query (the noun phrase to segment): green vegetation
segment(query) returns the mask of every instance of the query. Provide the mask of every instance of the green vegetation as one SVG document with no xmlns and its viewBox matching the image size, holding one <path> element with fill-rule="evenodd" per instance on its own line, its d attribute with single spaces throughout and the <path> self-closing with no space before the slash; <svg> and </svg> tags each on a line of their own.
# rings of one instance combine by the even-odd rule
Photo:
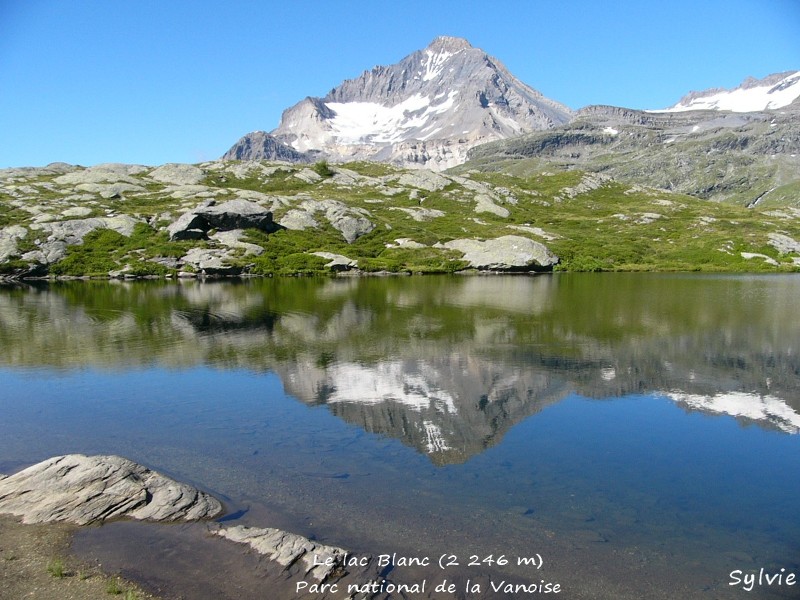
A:
<svg viewBox="0 0 800 600">
<path fill-rule="evenodd" d="M 52 576 L 56 578 L 62 578 L 66 576 L 65 568 L 63 560 L 59 558 L 52 558 L 48 563 L 47 568 L 47 572 Z"/>
<path fill-rule="evenodd" d="M 264 163 L 215 163 L 203 166 L 206 175 L 200 185 L 182 188 L 148 180 L 146 171 L 135 176 L 145 191 L 82 202 L 96 216 L 130 215 L 139 221 L 129 237 L 101 227 L 85 235 L 82 243 L 68 246 L 64 257 L 48 267 L 53 276 L 108 277 L 110 272 L 129 277 L 162 277 L 200 270 L 195 264 L 181 261 L 193 247 L 217 251 L 232 268 L 256 275 L 330 275 L 329 260 L 312 254 L 329 251 L 355 261 L 362 272 L 419 273 L 450 273 L 468 268 L 460 253 L 441 246 L 454 239 L 486 239 L 509 235 L 525 236 L 543 243 L 561 258 L 557 271 L 742 271 L 769 272 L 798 270 L 799 251 L 781 255 L 769 238 L 772 233 L 800 241 L 796 183 L 776 188 L 755 208 L 706 201 L 691 196 L 629 187 L 609 179 L 572 170 L 548 174 L 532 167 L 536 159 L 509 159 L 486 164 L 481 172 L 458 170 L 466 180 L 453 176 L 448 183 L 436 175 L 419 187 L 411 184 L 420 175 L 377 163 L 293 165 Z M 212 240 L 170 241 L 165 227 L 183 213 L 211 197 L 218 203 L 240 197 L 270 208 L 277 223 L 291 211 L 306 215 L 311 224 L 270 233 L 248 229 L 240 241 L 258 246 L 261 252 Z M 11 276 L 29 271 L 33 265 L 21 256 L 48 243 L 49 227 L 67 207 L 75 213 L 73 188 L 58 189 L 52 175 L 32 175 L 25 189 L 42 192 L 30 203 L 38 205 L 29 212 L 14 206 L 0 179 L 0 227 L 16 224 L 28 229 L 25 237 L 14 240 L 15 250 L 0 260 L 0 275 Z M 367 221 L 371 226 L 348 244 L 341 230 L 348 219 L 354 223 Z M 764 255 L 748 259 L 741 254 Z"/>
<path fill-rule="evenodd" d="M 332 177 L 335 173 L 330 167 L 327 161 L 322 160 L 312 165 L 312 170 L 322 177 L 325 178 Z"/>
</svg>

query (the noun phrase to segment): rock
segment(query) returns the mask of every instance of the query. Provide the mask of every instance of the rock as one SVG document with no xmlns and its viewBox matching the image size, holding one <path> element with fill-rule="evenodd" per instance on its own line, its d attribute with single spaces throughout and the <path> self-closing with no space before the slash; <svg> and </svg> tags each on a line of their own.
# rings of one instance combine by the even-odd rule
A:
<svg viewBox="0 0 800 600">
<path fill-rule="evenodd" d="M 66 246 L 71 245 L 81 244 L 87 234 L 97 229 L 111 229 L 127 237 L 131 235 L 136 224 L 142 222 L 127 215 L 112 217 L 103 217 L 83 219 L 75 219 L 57 222 L 31 224 L 31 230 L 41 231 L 49 237 L 39 245 L 38 249 L 24 254 L 22 258 L 29 261 L 34 261 L 44 264 L 51 264 L 58 261 L 66 255 Z"/>
<path fill-rule="evenodd" d="M 413 172 L 402 174 L 398 179 L 398 183 L 402 185 L 419 188 L 432 192 L 444 189 L 450 182 L 446 177 L 425 169 L 420 169 Z"/>
<path fill-rule="evenodd" d="M 4 262 L 9 258 L 17 254 L 17 241 L 25 238 L 27 234 L 27 228 L 17 225 L 13 225 L 0 230 L 0 263 Z"/>
<path fill-rule="evenodd" d="M 792 238 L 786 235 L 777 233 L 768 233 L 768 243 L 776 249 L 781 254 L 800 253 L 800 242 L 798 242 Z"/>
<path fill-rule="evenodd" d="M 747 260 L 750 260 L 756 258 L 760 258 L 766 263 L 773 266 L 779 266 L 779 263 L 774 259 L 766 255 L 760 253 L 740 252 L 741 257 Z"/>
<path fill-rule="evenodd" d="M 271 212 L 254 202 L 241 199 L 235 199 L 216 205 L 212 205 L 196 209 L 194 212 L 206 220 L 210 228 L 226 231 L 236 229 L 254 228 L 269 232 L 275 230 Z"/>
<path fill-rule="evenodd" d="M 365 209 L 349 207 L 344 203 L 334 200 L 307 200 L 300 205 L 299 209 L 309 213 L 324 212 L 325 216 L 332 226 L 340 232 L 348 243 L 352 243 L 358 238 L 371 232 L 376 226 L 366 218 L 369 214 Z"/>
<path fill-rule="evenodd" d="M 334 271 L 345 271 L 357 268 L 358 266 L 358 262 L 343 255 L 327 252 L 312 252 L 312 254 L 330 261 L 324 266 Z"/>
<path fill-rule="evenodd" d="M 279 224 L 289 230 L 303 230 L 311 228 L 315 228 L 319 226 L 318 222 L 314 218 L 309 212 L 303 210 L 291 209 L 284 214 L 280 219 Z"/>
<path fill-rule="evenodd" d="M 385 244 L 387 248 L 401 248 L 416 249 L 425 248 L 426 246 L 409 238 L 398 238 L 394 240 L 394 244 L 389 243 Z"/>
<path fill-rule="evenodd" d="M 303 577 L 311 577 L 321 582 L 342 570 L 347 551 L 338 547 L 325 545 L 285 531 L 269 528 L 254 528 L 241 526 L 216 529 L 215 534 L 231 541 L 248 545 L 260 554 L 265 555 L 286 568 L 292 565 L 302 565 L 301 569 Z M 318 558 L 315 562 L 323 564 L 315 564 L 314 556 Z"/>
<path fill-rule="evenodd" d="M 188 264 L 194 266 L 196 270 L 206 275 L 215 276 L 224 276 L 237 275 L 242 271 L 241 267 L 228 264 L 226 260 L 233 258 L 229 250 L 196 248 L 191 248 L 181 260 L 184 264 Z"/>
<path fill-rule="evenodd" d="M 509 216 L 510 213 L 508 209 L 494 204 L 493 200 L 488 194 L 478 194 L 475 198 L 476 202 L 475 211 L 477 213 L 484 212 L 488 212 L 504 218 Z"/>
<path fill-rule="evenodd" d="M 66 218 L 81 217 L 86 217 L 92 213 L 92 209 L 88 207 L 82 206 L 73 206 L 62 211 L 61 216 Z"/>
<path fill-rule="evenodd" d="M 358 238 L 371 232 L 376 226 L 367 219 L 362 217 L 356 217 L 348 215 L 338 215 L 329 219 L 332 226 L 341 232 L 347 243 L 352 243 Z"/>
<path fill-rule="evenodd" d="M 547 232 L 538 227 L 534 227 L 525 225 L 509 225 L 508 228 L 513 229 L 520 231 L 524 231 L 535 235 L 540 237 L 548 241 L 552 241 L 554 240 L 561 239 L 561 236 Z"/>
<path fill-rule="evenodd" d="M 184 214 L 167 227 L 171 240 L 190 239 L 203 239 L 209 230 L 227 231 L 241 229 L 253 228 L 268 232 L 273 232 L 280 228 L 273 221 L 272 212 L 257 204 L 248 200 L 236 199 L 217 205 L 213 201 L 206 202 Z"/>
<path fill-rule="evenodd" d="M 125 194 L 130 192 L 139 193 L 147 191 L 145 187 L 129 183 L 114 182 L 116 183 L 86 183 L 75 186 L 77 190 L 99 195 L 105 199 L 121 197 Z"/>
<path fill-rule="evenodd" d="M 222 512 L 222 506 L 216 499 L 188 485 L 177 482 L 134 462 L 118 456 L 89 456 L 73 454 L 54 457 L 0 480 L 0 513 L 16 515 L 25 523 L 66 522 L 82 525 L 120 518 L 154 521 L 189 521 L 212 518 Z"/>
<path fill-rule="evenodd" d="M 445 216 L 444 212 L 436 209 L 399 207 L 391 207 L 391 210 L 396 210 L 404 212 L 410 215 L 413 220 L 420 222 L 428 221 L 434 218 Z"/>
<path fill-rule="evenodd" d="M 54 183 L 61 185 L 74 185 L 110 183 L 124 183 L 132 185 L 140 185 L 142 182 L 130 176 L 131 171 L 121 167 L 127 167 L 127 165 L 115 165 L 107 164 L 105 165 L 99 165 L 85 169 L 70 172 L 55 178 Z M 135 168 L 133 172 L 138 172 Z"/>
<path fill-rule="evenodd" d="M 264 252 L 264 248 L 258 245 L 241 241 L 240 239 L 244 234 L 244 230 L 238 229 L 234 230 L 218 232 L 209 238 L 229 248 L 244 250 L 245 255 L 259 256 Z"/>
<path fill-rule="evenodd" d="M 317 183 L 323 179 L 318 173 L 308 168 L 304 168 L 293 175 L 297 178 L 306 183 L 312 184 Z"/>
<path fill-rule="evenodd" d="M 186 212 L 166 228 L 168 232 L 171 240 L 184 240 L 207 239 L 206 231 L 210 228 L 204 218 L 199 216 L 193 212 Z"/>
<path fill-rule="evenodd" d="M 484 241 L 469 239 L 460 239 L 451 241 L 441 245 L 446 248 L 461 251 L 464 255 L 464 260 L 468 261 L 471 267 L 481 270 L 504 271 L 517 271 L 550 270 L 560 260 L 542 244 L 521 236 L 508 235 Z"/>
<path fill-rule="evenodd" d="M 204 172 L 199 168 L 193 165 L 172 163 L 168 163 L 153 170 L 147 175 L 152 179 L 164 183 L 183 185 L 192 185 L 199 184 L 205 177 Z"/>
</svg>

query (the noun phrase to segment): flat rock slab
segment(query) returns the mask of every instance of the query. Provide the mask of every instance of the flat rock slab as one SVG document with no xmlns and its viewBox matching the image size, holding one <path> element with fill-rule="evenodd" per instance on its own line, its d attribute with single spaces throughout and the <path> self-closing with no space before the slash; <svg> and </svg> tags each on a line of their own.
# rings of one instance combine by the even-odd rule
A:
<svg viewBox="0 0 800 600">
<path fill-rule="evenodd" d="M 67 522 L 83 525 L 121 518 L 164 522 L 189 521 L 213 518 L 223 511 L 219 501 L 189 485 L 177 482 L 130 460 L 117 456 L 89 456 L 73 454 L 51 458 L 0 480 L 0 512 L 21 517 L 24 523 Z"/>
</svg>

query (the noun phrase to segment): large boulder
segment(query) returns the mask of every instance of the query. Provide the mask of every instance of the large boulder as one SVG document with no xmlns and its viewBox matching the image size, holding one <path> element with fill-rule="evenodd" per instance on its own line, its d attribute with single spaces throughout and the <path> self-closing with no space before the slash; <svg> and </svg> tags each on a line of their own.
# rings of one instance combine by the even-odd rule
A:
<svg viewBox="0 0 800 600">
<path fill-rule="evenodd" d="M 199 184 L 205 177 L 203 170 L 193 165 L 183 164 L 169 163 L 156 168 L 149 173 L 149 177 L 154 180 L 163 183 L 182 185 L 192 185 Z"/>
<path fill-rule="evenodd" d="M 272 212 L 257 203 L 241 199 L 235 199 L 216 205 L 213 200 L 206 202 L 182 215 L 167 227 L 171 240 L 194 239 L 205 239 L 209 230 L 226 231 L 253 228 L 272 233 L 281 227 L 274 223 Z"/>
<path fill-rule="evenodd" d="M 0 512 L 21 517 L 24 523 L 67 522 L 82 525 L 120 518 L 154 521 L 189 521 L 213 518 L 222 512 L 222 505 L 214 498 L 188 485 L 178 482 L 127 459 L 117 456 L 89 456 L 73 454 L 54 457 L 0 480 Z"/>
<path fill-rule="evenodd" d="M 508 235 L 484 241 L 472 239 L 459 239 L 444 243 L 443 247 L 459 251 L 464 254 L 463 259 L 469 262 L 470 267 L 480 270 L 499 271 L 528 271 L 551 270 L 553 266 L 559 262 L 559 258 L 555 255 L 544 245 L 525 237 L 513 235 Z"/>
</svg>

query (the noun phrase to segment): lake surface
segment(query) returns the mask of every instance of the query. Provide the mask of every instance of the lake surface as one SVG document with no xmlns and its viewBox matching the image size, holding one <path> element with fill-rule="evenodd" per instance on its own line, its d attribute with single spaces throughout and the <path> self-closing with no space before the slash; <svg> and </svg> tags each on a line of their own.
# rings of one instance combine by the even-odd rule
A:
<svg viewBox="0 0 800 600">
<path fill-rule="evenodd" d="M 444 577 L 560 583 L 564 598 L 798 598 L 800 585 L 757 585 L 745 592 L 744 574 L 800 572 L 800 277 L 657 274 L 560 274 L 537 276 L 506 276 L 247 280 L 240 282 L 82 282 L 0 287 L 0 472 L 7 473 L 59 453 L 117 453 L 224 497 L 237 523 L 286 529 L 358 552 L 422 557 L 459 556 L 459 567 L 424 574 L 431 581 Z M 428 595 L 438 598 L 504 598 L 534 596 L 482 590 L 484 594 Z M 517 564 L 518 557 L 542 556 L 542 569 Z M 482 560 L 489 556 L 510 558 L 506 566 Z M 742 585 L 730 585 L 738 569 Z M 466 564 L 474 554 L 482 565 Z"/>
</svg>

